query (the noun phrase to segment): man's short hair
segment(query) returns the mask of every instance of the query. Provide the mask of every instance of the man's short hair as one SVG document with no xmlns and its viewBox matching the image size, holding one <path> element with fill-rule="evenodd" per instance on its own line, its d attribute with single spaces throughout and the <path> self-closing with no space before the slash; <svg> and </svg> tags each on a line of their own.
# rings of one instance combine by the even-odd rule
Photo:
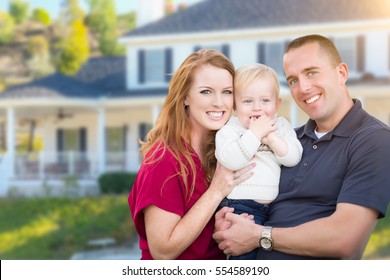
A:
<svg viewBox="0 0 390 280">
<path fill-rule="evenodd" d="M 318 43 L 322 51 L 328 56 L 333 67 L 335 67 L 341 63 L 342 61 L 339 53 L 333 42 L 328 38 L 321 35 L 315 34 L 311 34 L 313 35 L 308 35 L 300 37 L 297 38 L 290 42 L 287 47 L 285 51 L 285 54 L 289 52 L 290 50 L 298 48 L 309 43 Z"/>
</svg>

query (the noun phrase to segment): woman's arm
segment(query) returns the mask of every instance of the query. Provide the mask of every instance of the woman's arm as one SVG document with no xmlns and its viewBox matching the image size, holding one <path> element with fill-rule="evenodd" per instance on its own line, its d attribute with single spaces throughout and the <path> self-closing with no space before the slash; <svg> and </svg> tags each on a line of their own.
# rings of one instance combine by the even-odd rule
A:
<svg viewBox="0 0 390 280">
<path fill-rule="evenodd" d="M 209 188 L 185 215 L 182 218 L 178 215 L 161 209 L 154 205 L 150 205 L 144 209 L 146 233 L 150 251 L 154 259 L 176 259 L 185 249 L 189 247 L 200 234 L 211 218 L 222 199 L 237 185 L 249 178 L 252 174 L 251 170 L 254 165 L 250 165 L 236 172 L 240 177 L 235 180 L 233 172 L 218 164 L 215 174 Z"/>
</svg>

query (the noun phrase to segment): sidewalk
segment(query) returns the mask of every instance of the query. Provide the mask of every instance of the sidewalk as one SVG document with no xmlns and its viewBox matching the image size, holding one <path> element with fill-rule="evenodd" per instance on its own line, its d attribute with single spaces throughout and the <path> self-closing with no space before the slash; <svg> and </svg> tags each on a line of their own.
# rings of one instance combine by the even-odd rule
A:
<svg viewBox="0 0 390 280">
<path fill-rule="evenodd" d="M 141 254 L 138 243 L 137 239 L 131 246 L 127 247 L 112 247 L 81 252 L 78 252 L 71 256 L 70 260 L 140 260 Z"/>
</svg>

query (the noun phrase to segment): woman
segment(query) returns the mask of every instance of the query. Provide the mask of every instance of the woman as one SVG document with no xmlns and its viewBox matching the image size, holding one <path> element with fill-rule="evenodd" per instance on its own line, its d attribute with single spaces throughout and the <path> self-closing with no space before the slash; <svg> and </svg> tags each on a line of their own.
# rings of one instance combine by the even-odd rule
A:
<svg viewBox="0 0 390 280">
<path fill-rule="evenodd" d="M 223 54 L 213 50 L 201 50 L 190 55 L 182 64 L 173 76 L 165 103 L 153 129 L 149 133 L 141 148 L 145 158 L 139 171 L 128 201 L 136 229 L 140 237 L 141 259 L 227 259 L 212 238 L 214 227 L 213 215 L 221 200 L 238 184 L 250 177 L 252 173 L 248 172 L 254 166 L 248 166 L 234 173 L 217 164 L 214 153 L 215 149 L 215 134 L 229 119 L 233 105 L 233 90 L 234 66 Z"/>
</svg>

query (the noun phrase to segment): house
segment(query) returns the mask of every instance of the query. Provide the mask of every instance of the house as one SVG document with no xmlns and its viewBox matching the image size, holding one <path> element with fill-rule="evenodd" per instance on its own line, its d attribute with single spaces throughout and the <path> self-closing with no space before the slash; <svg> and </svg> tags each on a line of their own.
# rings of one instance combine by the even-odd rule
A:
<svg viewBox="0 0 390 280">
<path fill-rule="evenodd" d="M 390 124 L 390 1 L 386 0 L 292 0 L 288 1 L 282 0 L 206 0 L 164 18 L 159 14 L 139 12 L 149 17 L 148 23 L 123 35 L 119 41 L 127 47 L 126 58 L 111 58 L 91 59 L 77 75 L 71 78 L 56 74 L 20 87 L 9 89 L 0 96 L 0 113 L 6 121 L 7 152 L 0 162 L 0 195 L 6 195 L 14 186 L 24 193 L 34 193 L 43 180 L 53 185 L 61 185 L 61 176 L 75 174 L 85 193 L 93 189 L 98 175 L 111 170 L 121 170 L 138 171 L 141 159 L 138 150 L 138 139 L 143 138 L 156 119 L 163 103 L 172 73 L 192 51 L 202 48 L 212 48 L 220 50 L 232 60 L 236 67 L 253 62 L 261 62 L 273 67 L 280 76 L 282 103 L 281 113 L 295 126 L 303 124 L 307 118 L 293 102 L 285 83 L 282 65 L 282 57 L 286 44 L 292 39 L 302 35 L 316 33 L 330 37 L 339 49 L 343 60 L 348 64 L 350 75 L 348 82 L 351 96 L 360 99 L 367 111 L 386 123 Z M 45 142 L 43 151 L 38 154 L 18 154 L 15 150 L 15 130 L 24 119 L 35 119 L 37 133 L 41 135 Z M 163 0 L 153 0 L 155 5 Z"/>
</svg>

